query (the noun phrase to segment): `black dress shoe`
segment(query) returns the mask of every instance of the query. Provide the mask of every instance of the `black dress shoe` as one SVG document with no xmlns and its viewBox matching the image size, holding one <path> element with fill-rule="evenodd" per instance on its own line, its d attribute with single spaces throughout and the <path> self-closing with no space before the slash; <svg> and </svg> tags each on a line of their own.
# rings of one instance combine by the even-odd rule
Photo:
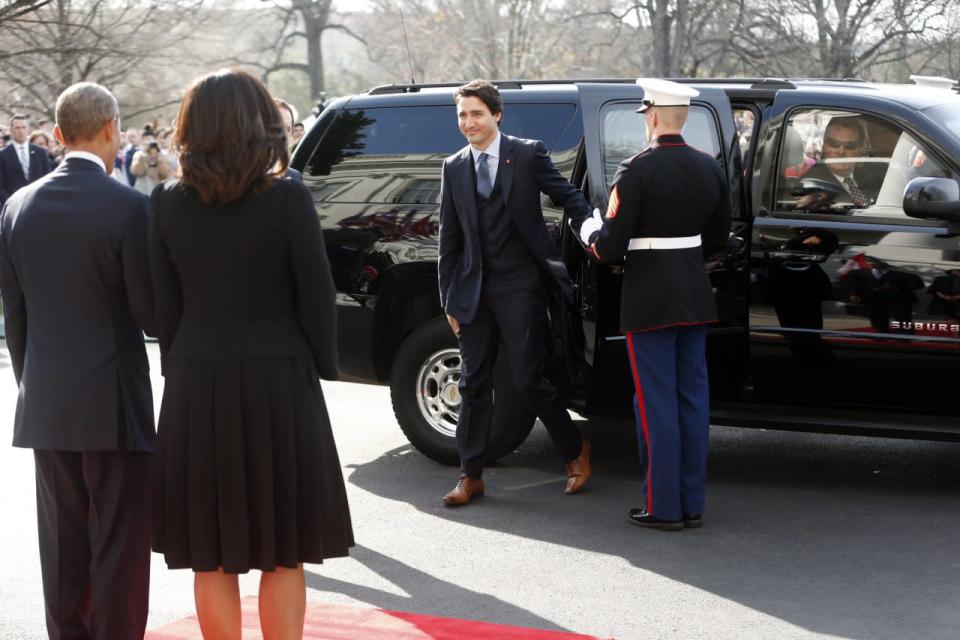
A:
<svg viewBox="0 0 960 640">
<path fill-rule="evenodd" d="M 649 528 L 653 528 L 666 531 L 678 531 L 684 529 L 684 523 L 682 520 L 676 521 L 668 521 L 657 518 L 640 508 L 635 508 L 630 510 L 628 517 L 629 521 L 638 526 Z"/>
<path fill-rule="evenodd" d="M 684 528 L 701 528 L 703 525 L 702 514 L 698 513 L 691 514 L 689 513 L 685 513 L 682 515 Z"/>
</svg>

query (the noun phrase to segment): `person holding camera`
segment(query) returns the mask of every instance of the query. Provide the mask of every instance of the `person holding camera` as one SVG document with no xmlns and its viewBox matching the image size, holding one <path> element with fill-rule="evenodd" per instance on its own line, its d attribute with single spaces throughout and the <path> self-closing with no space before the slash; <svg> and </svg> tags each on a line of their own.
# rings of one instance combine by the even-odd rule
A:
<svg viewBox="0 0 960 640">
<path fill-rule="evenodd" d="M 149 140 L 142 143 L 140 150 L 135 153 L 130 168 L 130 172 L 135 178 L 134 189 L 149 196 L 155 187 L 174 175 L 169 162 L 162 153 L 159 143 L 154 140 Z"/>
</svg>

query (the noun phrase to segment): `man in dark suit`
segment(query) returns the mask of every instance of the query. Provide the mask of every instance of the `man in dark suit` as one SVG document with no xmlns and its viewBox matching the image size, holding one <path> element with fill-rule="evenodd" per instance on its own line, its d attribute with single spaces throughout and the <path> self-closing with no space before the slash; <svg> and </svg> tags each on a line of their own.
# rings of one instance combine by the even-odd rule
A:
<svg viewBox="0 0 960 640">
<path fill-rule="evenodd" d="M 46 149 L 39 146 L 28 143 L 28 118 L 24 115 L 14 115 L 10 127 L 12 140 L 0 153 L 0 207 L 17 190 L 35 181 L 53 170 L 53 164 Z"/>
<path fill-rule="evenodd" d="M 546 285 L 558 288 L 566 299 L 572 302 L 572 287 L 557 246 L 546 230 L 540 203 L 541 192 L 549 196 L 572 217 L 587 217 L 590 211 L 581 193 L 559 174 L 542 143 L 499 134 L 503 106 L 498 89 L 488 82 L 475 81 L 459 88 L 455 95 L 460 129 L 470 144 L 443 161 L 438 266 L 441 304 L 459 341 L 462 366 L 460 383 L 461 407 L 456 436 L 462 472 L 455 488 L 442 499 L 449 506 L 461 506 L 485 491 L 482 476 L 492 416 L 492 370 L 502 339 L 517 388 L 546 428 L 563 456 L 568 477 L 565 493 L 579 493 L 590 474 L 589 445 L 574 426 L 555 387 L 544 376 L 548 337 Z"/>
<path fill-rule="evenodd" d="M 862 119 L 856 116 L 836 116 L 831 119 L 824 132 L 821 161 L 813 165 L 803 176 L 797 202 L 797 209 L 815 212 L 830 212 L 837 205 L 860 209 L 872 205 L 878 196 L 883 178 L 876 166 L 866 165 L 861 161 L 867 150 L 866 130 Z"/>
<path fill-rule="evenodd" d="M 10 197 L 0 215 L 0 289 L 4 307 L 7 344 L 19 392 L 14 427 L 14 446 L 34 449 L 41 565 L 49 637 L 118 640 L 143 638 L 147 615 L 150 556 L 150 480 L 155 426 L 148 366 L 141 329 L 153 333 L 154 313 L 147 252 L 147 197 L 108 177 L 121 140 L 117 101 L 107 89 L 92 83 L 80 83 L 67 88 L 57 100 L 55 137 L 69 150 L 58 169 Z"/>
</svg>

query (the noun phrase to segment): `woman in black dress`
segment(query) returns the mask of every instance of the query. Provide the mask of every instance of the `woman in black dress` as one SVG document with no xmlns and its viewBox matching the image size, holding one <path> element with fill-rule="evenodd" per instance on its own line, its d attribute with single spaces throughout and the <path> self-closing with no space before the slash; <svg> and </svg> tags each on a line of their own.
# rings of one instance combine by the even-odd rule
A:
<svg viewBox="0 0 960 640">
<path fill-rule="evenodd" d="M 165 385 L 158 427 L 158 452 L 154 507 L 154 550 L 163 553 L 169 567 L 195 570 L 195 599 L 202 632 L 208 638 L 241 638 L 238 574 L 254 569 L 262 570 L 259 600 L 261 623 L 267 638 L 300 638 L 306 601 L 302 564 L 346 555 L 353 538 L 342 474 L 318 378 L 336 379 L 335 292 L 311 195 L 302 184 L 282 178 L 289 161 L 282 119 L 263 83 L 242 71 L 222 71 L 199 78 L 188 89 L 179 112 L 175 140 L 180 156 L 181 179 L 158 186 L 151 195 L 150 251 L 158 318 L 158 331 Z"/>
</svg>

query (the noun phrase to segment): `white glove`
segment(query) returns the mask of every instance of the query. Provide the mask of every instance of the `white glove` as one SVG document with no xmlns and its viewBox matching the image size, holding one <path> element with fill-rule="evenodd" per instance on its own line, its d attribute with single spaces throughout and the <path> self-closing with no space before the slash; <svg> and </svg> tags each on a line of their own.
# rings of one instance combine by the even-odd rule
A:
<svg viewBox="0 0 960 640">
<path fill-rule="evenodd" d="M 593 234 L 601 229 L 603 225 L 603 219 L 599 209 L 595 208 L 591 217 L 585 220 L 581 225 L 579 234 L 580 238 L 584 245 L 590 246 L 590 239 Z"/>
</svg>

